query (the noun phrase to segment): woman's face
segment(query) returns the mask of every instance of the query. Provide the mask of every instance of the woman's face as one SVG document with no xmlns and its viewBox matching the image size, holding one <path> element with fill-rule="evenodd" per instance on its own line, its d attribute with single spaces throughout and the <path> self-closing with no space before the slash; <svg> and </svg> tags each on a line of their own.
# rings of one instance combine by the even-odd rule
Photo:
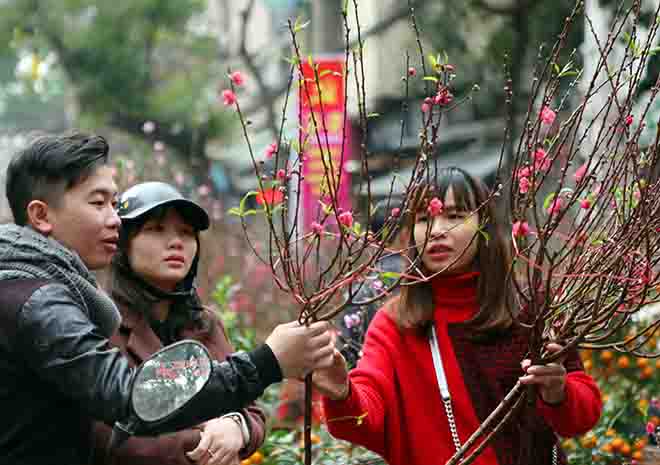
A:
<svg viewBox="0 0 660 465">
<path fill-rule="evenodd" d="M 452 188 L 450 187 L 447 191 L 442 212 L 432 218 L 426 210 L 417 211 L 413 234 L 415 242 L 423 264 L 428 272 L 432 273 L 455 274 L 462 273 L 470 270 L 478 249 L 478 231 L 479 225 L 478 214 L 457 209 Z M 428 233 L 428 240 L 425 248 L 423 247 Z"/>
<path fill-rule="evenodd" d="M 197 233 L 193 227 L 185 222 L 182 216 L 174 209 L 170 207 L 162 218 L 153 217 L 148 220 L 130 242 L 128 252 L 129 263 L 133 271 L 150 284 L 166 291 L 172 291 L 178 283 L 184 279 L 189 271 L 197 251 Z"/>
</svg>

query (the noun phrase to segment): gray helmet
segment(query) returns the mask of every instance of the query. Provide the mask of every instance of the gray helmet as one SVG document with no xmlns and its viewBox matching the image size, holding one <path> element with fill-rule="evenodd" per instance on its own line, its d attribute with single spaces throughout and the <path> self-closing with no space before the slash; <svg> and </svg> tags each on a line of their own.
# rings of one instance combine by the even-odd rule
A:
<svg viewBox="0 0 660 465">
<path fill-rule="evenodd" d="M 119 199 L 117 212 L 122 221 L 136 220 L 155 209 L 162 206 L 172 206 L 183 215 L 186 220 L 191 222 L 193 227 L 200 231 L 208 229 L 210 223 L 208 215 L 204 209 L 196 203 L 183 197 L 183 195 L 173 187 L 168 184 L 161 182 L 145 182 L 134 186 L 122 193 Z"/>
</svg>

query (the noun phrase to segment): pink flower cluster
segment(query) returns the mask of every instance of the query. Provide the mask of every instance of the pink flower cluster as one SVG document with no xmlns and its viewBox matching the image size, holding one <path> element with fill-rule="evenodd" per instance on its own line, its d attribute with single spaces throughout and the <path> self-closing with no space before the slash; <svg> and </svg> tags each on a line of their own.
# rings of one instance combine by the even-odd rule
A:
<svg viewBox="0 0 660 465">
<path fill-rule="evenodd" d="M 421 106 L 422 112 L 426 113 L 430 111 L 434 105 L 443 106 L 450 104 L 453 100 L 453 95 L 447 87 L 442 87 L 433 98 L 429 97 L 425 98 Z"/>
<path fill-rule="evenodd" d="M 551 109 L 547 106 L 544 106 L 541 111 L 540 116 L 540 118 L 543 124 L 548 125 L 552 125 L 554 122 L 556 117 L 556 113 Z"/>
<path fill-rule="evenodd" d="M 232 89 L 223 89 L 220 94 L 224 105 L 227 106 L 234 106 L 237 101 L 237 97 L 235 93 Z M 245 77 L 241 71 L 234 71 L 229 74 L 229 78 L 233 85 L 239 87 L 243 86 L 245 82 Z"/>
<path fill-rule="evenodd" d="M 512 226 L 512 233 L 514 237 L 524 237 L 528 235 L 530 230 L 528 223 L 524 221 L 516 221 Z"/>
</svg>

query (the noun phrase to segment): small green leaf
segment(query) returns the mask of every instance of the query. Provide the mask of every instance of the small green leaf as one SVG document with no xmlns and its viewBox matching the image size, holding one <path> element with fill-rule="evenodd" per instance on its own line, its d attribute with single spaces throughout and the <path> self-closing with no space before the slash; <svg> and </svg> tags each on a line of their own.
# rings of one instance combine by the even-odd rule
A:
<svg viewBox="0 0 660 465">
<path fill-rule="evenodd" d="M 553 201 L 555 197 L 555 193 L 554 192 L 549 194 L 545 197 L 543 204 L 543 208 L 546 210 L 548 209 L 550 205 Z"/>
<path fill-rule="evenodd" d="M 378 274 L 382 281 L 383 280 L 395 280 L 400 278 L 401 274 L 396 272 L 390 271 Z"/>
<path fill-rule="evenodd" d="M 252 209 L 245 211 L 242 216 L 246 216 L 255 215 L 257 214 L 257 210 L 253 209 Z"/>
<path fill-rule="evenodd" d="M 425 76 L 424 75 L 423 80 L 428 81 L 432 81 L 437 83 L 438 82 L 438 78 L 434 76 Z"/>
<path fill-rule="evenodd" d="M 245 209 L 246 203 L 249 198 L 257 195 L 257 191 L 248 191 L 241 200 L 239 206 L 239 213 L 242 215 Z"/>
<path fill-rule="evenodd" d="M 438 61 L 435 56 L 431 55 L 429 55 L 428 58 L 430 65 L 434 68 L 438 65 Z"/>
<path fill-rule="evenodd" d="M 241 211 L 236 207 L 232 207 L 234 208 L 230 208 L 227 213 L 230 215 L 241 216 Z"/>
<path fill-rule="evenodd" d="M 370 118 L 376 118 L 380 116 L 380 113 L 372 112 L 374 113 L 369 113 L 367 116 L 368 120 Z"/>
</svg>

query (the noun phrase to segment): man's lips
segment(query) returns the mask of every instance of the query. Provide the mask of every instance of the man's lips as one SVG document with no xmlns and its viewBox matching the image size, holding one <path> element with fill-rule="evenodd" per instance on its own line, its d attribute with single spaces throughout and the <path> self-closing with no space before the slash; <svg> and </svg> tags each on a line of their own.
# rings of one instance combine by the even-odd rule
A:
<svg viewBox="0 0 660 465">
<path fill-rule="evenodd" d="M 181 264 L 185 263 L 185 259 L 183 256 L 179 255 L 172 255 L 165 258 L 166 263 L 167 262 L 177 263 L 181 263 Z"/>
</svg>

